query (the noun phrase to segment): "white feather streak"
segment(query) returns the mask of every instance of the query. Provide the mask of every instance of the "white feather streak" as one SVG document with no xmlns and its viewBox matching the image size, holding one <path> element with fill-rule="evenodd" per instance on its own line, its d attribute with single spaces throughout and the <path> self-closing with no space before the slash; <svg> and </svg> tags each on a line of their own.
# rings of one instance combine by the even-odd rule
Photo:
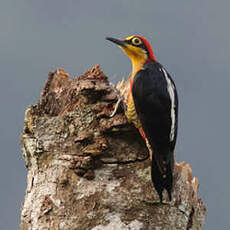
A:
<svg viewBox="0 0 230 230">
<path fill-rule="evenodd" d="M 173 141 L 174 140 L 175 132 L 175 118 L 176 120 L 175 113 L 175 99 L 174 86 L 172 82 L 168 76 L 168 75 L 164 68 L 162 68 L 162 70 L 165 76 L 167 83 L 167 88 L 171 101 L 171 126 L 170 137 L 170 141 Z"/>
</svg>

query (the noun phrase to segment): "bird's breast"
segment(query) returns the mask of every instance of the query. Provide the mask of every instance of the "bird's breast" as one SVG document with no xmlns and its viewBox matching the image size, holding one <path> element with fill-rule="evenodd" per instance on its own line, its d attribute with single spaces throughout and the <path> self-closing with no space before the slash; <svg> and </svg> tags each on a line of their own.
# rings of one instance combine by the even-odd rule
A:
<svg viewBox="0 0 230 230">
<path fill-rule="evenodd" d="M 131 89 L 128 97 L 127 106 L 126 116 L 128 120 L 128 122 L 133 123 L 137 129 L 141 128 L 141 123 L 136 112 L 135 106 L 132 94 L 132 93 Z M 132 84 L 130 84 L 130 87 L 132 87 Z"/>
<path fill-rule="evenodd" d="M 141 123 L 136 112 L 135 106 L 132 93 L 133 82 L 134 76 L 135 78 L 136 73 L 142 69 L 143 69 L 143 65 L 139 63 L 132 62 L 133 67 L 132 72 L 130 79 L 130 88 L 127 103 L 127 107 L 126 116 L 129 122 L 134 124 L 137 129 L 138 127 L 138 129 L 142 127 L 141 124 Z"/>
</svg>

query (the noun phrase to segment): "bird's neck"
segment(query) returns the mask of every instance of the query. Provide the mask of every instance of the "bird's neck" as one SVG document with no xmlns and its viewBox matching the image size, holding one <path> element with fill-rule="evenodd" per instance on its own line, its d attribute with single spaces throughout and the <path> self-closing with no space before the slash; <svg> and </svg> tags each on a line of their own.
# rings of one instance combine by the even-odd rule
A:
<svg viewBox="0 0 230 230">
<path fill-rule="evenodd" d="M 131 59 L 132 67 L 132 72 L 130 78 L 130 89 L 128 98 L 128 102 L 129 102 L 133 100 L 132 97 L 132 91 L 133 81 L 136 74 L 136 73 L 144 68 L 144 63 L 147 61 L 143 60 Z"/>
<path fill-rule="evenodd" d="M 156 59 L 154 58 L 147 57 L 146 55 L 140 56 L 129 56 L 132 64 L 132 72 L 131 79 L 133 79 L 137 72 L 143 69 L 144 69 L 144 65 L 147 63 L 152 62 L 156 62 Z"/>
<path fill-rule="evenodd" d="M 136 73 L 142 69 L 143 69 L 144 63 L 145 65 L 146 60 L 138 60 L 134 59 L 132 60 L 131 58 L 132 66 L 132 70 L 131 79 L 133 80 L 134 77 Z"/>
</svg>

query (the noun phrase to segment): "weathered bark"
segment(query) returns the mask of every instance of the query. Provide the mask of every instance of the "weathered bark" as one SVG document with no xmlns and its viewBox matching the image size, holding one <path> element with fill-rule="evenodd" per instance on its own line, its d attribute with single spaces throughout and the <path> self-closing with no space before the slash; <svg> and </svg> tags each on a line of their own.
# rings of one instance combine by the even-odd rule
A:
<svg viewBox="0 0 230 230">
<path fill-rule="evenodd" d="M 201 229 L 205 219 L 206 210 L 204 205 L 197 195 L 198 185 L 198 179 L 192 178 L 190 166 L 184 163 L 176 164 L 175 169 L 173 199 L 165 205 L 156 204 L 159 199 L 150 179 L 150 164 L 146 147 L 135 128 L 128 124 L 121 107 L 113 118 L 109 118 L 117 100 L 117 93 L 115 89 L 111 88 L 107 78 L 97 65 L 83 75 L 72 80 L 64 70 L 58 69 L 55 73 L 50 73 L 38 103 L 29 107 L 26 112 L 24 130 L 21 137 L 22 148 L 28 169 L 27 186 L 25 199 L 22 209 L 20 230 L 52 229 L 71 230 L 81 230 L 90 229 L 94 230 L 131 229 Z M 124 97 L 127 92 L 126 83 L 121 83 L 120 88 Z"/>
</svg>

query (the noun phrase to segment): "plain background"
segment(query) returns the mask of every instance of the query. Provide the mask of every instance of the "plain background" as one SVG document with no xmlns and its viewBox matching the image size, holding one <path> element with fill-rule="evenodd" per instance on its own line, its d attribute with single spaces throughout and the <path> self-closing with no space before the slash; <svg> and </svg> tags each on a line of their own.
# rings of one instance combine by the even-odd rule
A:
<svg viewBox="0 0 230 230">
<path fill-rule="evenodd" d="M 111 81 L 115 83 L 130 72 L 131 66 L 128 59 L 119 48 L 104 39 L 106 35 L 121 38 L 135 34 L 143 35 L 151 42 L 156 58 L 161 62 L 172 76 L 177 86 L 180 101 L 179 116 L 179 136 L 176 149 L 176 156 L 178 161 L 185 161 L 192 165 L 193 175 L 199 178 L 200 186 L 199 194 L 207 206 L 208 211 L 205 229 L 210 230 L 223 229 L 229 229 L 230 223 L 229 213 L 230 201 L 229 162 L 230 158 L 229 147 L 230 143 L 229 134 L 230 126 L 229 122 L 230 114 L 229 92 L 230 84 L 230 41 L 229 18 L 230 0 L 224 0 L 173 0 L 159 1 L 151 0 L 99 0 L 95 1 L 83 0 L 0 0 L 0 102 L 1 106 L 0 133 L 1 158 L 0 163 L 0 230 L 7 230 L 18 229 L 20 218 L 20 209 L 24 196 L 26 185 L 26 170 L 20 147 L 20 134 L 23 128 L 24 112 L 28 105 L 36 103 L 40 96 L 40 92 L 47 78 L 47 72 L 62 67 L 73 76 L 79 75 L 98 62 Z"/>
</svg>

